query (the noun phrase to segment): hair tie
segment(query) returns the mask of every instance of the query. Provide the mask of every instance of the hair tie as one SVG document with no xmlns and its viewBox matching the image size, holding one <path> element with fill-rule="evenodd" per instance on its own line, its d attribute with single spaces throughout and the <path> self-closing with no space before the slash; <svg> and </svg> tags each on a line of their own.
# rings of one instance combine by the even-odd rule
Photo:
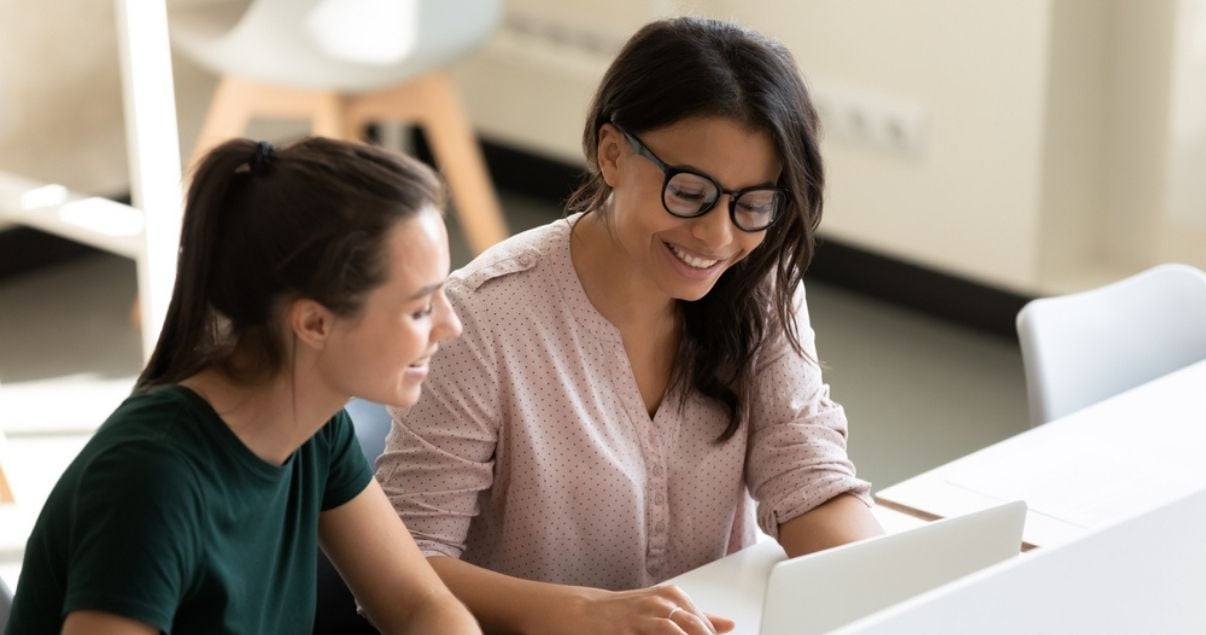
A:
<svg viewBox="0 0 1206 635">
<path fill-rule="evenodd" d="M 266 141 L 259 141 L 253 154 L 249 162 L 249 170 L 254 175 L 261 175 L 265 173 L 271 163 L 276 157 L 275 147 L 270 143 Z"/>
</svg>

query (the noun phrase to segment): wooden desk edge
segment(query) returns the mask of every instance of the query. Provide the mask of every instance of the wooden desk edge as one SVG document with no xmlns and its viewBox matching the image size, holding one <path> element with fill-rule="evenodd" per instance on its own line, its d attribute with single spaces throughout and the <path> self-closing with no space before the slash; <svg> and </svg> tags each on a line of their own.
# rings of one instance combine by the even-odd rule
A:
<svg viewBox="0 0 1206 635">
<path fill-rule="evenodd" d="M 886 500 L 877 495 L 873 495 L 874 502 L 878 505 L 894 511 L 898 512 L 929 522 L 941 519 L 942 516 L 919 510 L 915 508 L 892 501 Z"/>
</svg>

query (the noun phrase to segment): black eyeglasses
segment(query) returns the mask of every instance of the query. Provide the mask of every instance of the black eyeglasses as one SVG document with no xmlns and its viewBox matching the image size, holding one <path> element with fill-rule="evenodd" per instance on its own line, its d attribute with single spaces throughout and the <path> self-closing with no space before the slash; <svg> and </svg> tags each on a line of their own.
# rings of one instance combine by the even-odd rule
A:
<svg viewBox="0 0 1206 635">
<path fill-rule="evenodd" d="M 669 166 L 644 145 L 635 135 L 631 134 L 613 122 L 637 153 L 654 163 L 665 174 L 661 198 L 667 212 L 678 218 L 695 218 L 706 214 L 716 206 L 721 194 L 729 194 L 729 211 L 732 222 L 740 230 L 751 233 L 765 230 L 776 221 L 785 205 L 789 190 L 774 187 L 756 186 L 733 191 L 725 189 L 711 176 L 689 168 Z"/>
</svg>

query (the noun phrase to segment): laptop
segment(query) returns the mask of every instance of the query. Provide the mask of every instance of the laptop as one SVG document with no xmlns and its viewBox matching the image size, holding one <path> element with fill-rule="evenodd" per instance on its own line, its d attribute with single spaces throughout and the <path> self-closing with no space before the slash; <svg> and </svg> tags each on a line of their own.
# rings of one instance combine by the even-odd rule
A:
<svg viewBox="0 0 1206 635">
<path fill-rule="evenodd" d="M 1021 500 L 961 516 L 935 521 L 911 530 L 870 539 L 780 562 L 773 567 L 767 585 L 762 612 L 760 635 L 804 635 L 827 632 L 912 597 L 1019 554 L 1027 506 Z"/>
</svg>

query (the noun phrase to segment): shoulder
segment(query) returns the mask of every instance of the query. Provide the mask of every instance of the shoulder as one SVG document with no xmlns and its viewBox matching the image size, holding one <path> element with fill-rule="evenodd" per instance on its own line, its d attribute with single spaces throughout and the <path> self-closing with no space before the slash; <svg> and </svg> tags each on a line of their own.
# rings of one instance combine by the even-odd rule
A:
<svg viewBox="0 0 1206 635">
<path fill-rule="evenodd" d="M 180 549 L 191 552 L 197 543 L 196 529 L 206 516 L 206 497 L 200 480 L 190 461 L 175 448 L 145 439 L 128 439 L 84 449 L 87 454 L 69 468 L 48 499 L 43 514 L 71 528 L 73 544 L 109 544 L 115 540 L 134 540 L 148 544 L 159 540 L 158 535 L 176 536 Z"/>
<path fill-rule="evenodd" d="M 462 298 L 471 297 L 489 288 L 501 285 L 508 286 L 519 281 L 515 280 L 518 274 L 543 270 L 567 246 L 572 220 L 563 218 L 513 236 L 493 246 L 470 263 L 452 274 L 449 283 L 449 290 Z"/>
<path fill-rule="evenodd" d="M 755 358 L 755 367 L 759 368 L 779 360 L 787 356 L 815 363 L 815 335 L 811 325 L 804 283 L 792 290 L 791 296 L 780 297 L 773 284 L 768 284 L 768 294 L 765 312 L 767 319 L 767 326 L 762 343 Z M 788 322 L 783 323 L 778 304 L 785 301 L 789 304 L 785 311 Z M 794 349 L 789 332 L 803 349 L 803 355 Z"/>
<path fill-rule="evenodd" d="M 87 461 L 80 466 L 79 479 L 79 490 L 89 496 L 109 497 L 110 492 L 114 498 L 127 497 L 134 492 L 150 501 L 164 501 L 200 497 L 199 479 L 190 459 L 173 443 L 161 443 L 149 438 L 136 438 L 104 443 L 90 452 Z"/>
<path fill-rule="evenodd" d="M 126 398 L 109 417 L 101 428 L 99 432 L 113 431 L 123 436 L 142 434 L 152 434 L 172 429 L 172 421 L 181 417 L 192 418 L 199 408 L 186 389 L 178 385 L 173 384 L 153 387 L 142 392 L 137 392 Z"/>
<path fill-rule="evenodd" d="M 200 494 L 199 479 L 196 462 L 205 460 L 203 436 L 198 433 L 198 407 L 184 389 L 174 386 L 164 386 L 131 396 L 110 416 L 86 446 L 72 467 L 80 491 L 106 497 L 105 492 L 112 492 L 119 497 L 134 491 L 145 497 L 171 499 Z"/>
<path fill-rule="evenodd" d="M 194 429 L 193 421 L 199 416 L 197 405 L 191 400 L 186 390 L 177 386 L 162 386 L 128 397 L 104 423 L 82 453 L 86 461 L 84 468 L 94 470 L 104 466 L 121 467 L 123 472 L 150 474 L 155 473 L 187 473 L 189 468 L 185 450 L 195 444 L 191 434 Z"/>
</svg>

